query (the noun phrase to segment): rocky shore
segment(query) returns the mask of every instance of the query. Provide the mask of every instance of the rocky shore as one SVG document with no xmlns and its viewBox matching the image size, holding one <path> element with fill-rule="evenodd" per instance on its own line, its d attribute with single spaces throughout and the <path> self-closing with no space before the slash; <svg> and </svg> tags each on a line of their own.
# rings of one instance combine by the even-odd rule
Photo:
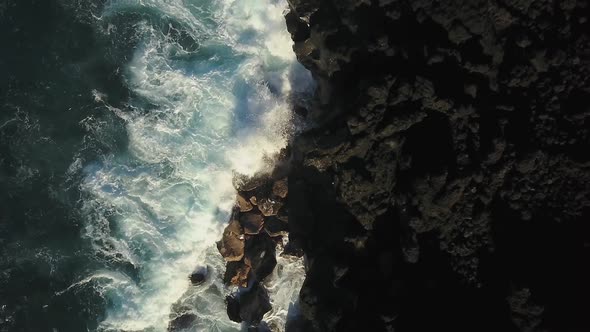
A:
<svg viewBox="0 0 590 332">
<path fill-rule="evenodd" d="M 375 0 L 371 1 L 289 0 L 290 11 L 285 17 L 298 60 L 311 71 L 317 83 L 316 104 L 304 113 L 313 128 L 296 137 L 290 147 L 288 177 L 238 185 L 238 206 L 218 248 L 228 262 L 226 282 L 249 287 L 248 301 L 259 301 L 258 309 L 242 312 L 242 301 L 228 300 L 231 319 L 258 322 L 266 308 L 264 289 L 257 286 L 272 269 L 276 240 L 288 230 L 290 242 L 305 251 L 307 276 L 300 294 L 300 309 L 305 321 L 303 331 L 590 331 L 590 268 L 590 23 L 590 4 L 586 1 L 485 0 L 417 1 Z"/>
<path fill-rule="evenodd" d="M 235 207 L 229 222 L 224 231 L 222 238 L 217 244 L 217 248 L 227 263 L 224 278 L 224 283 L 229 286 L 238 286 L 237 290 L 226 298 L 227 308 L 227 313 L 230 319 L 236 322 L 245 322 L 247 326 L 256 330 L 262 321 L 264 314 L 271 310 L 271 306 L 269 296 L 263 282 L 273 271 L 277 263 L 277 247 L 283 255 L 297 255 L 296 251 L 290 250 L 287 239 L 288 233 L 288 179 L 285 175 L 285 171 L 281 169 L 281 165 L 285 165 L 287 154 L 284 150 L 277 158 L 276 162 L 277 166 L 271 174 L 264 173 L 249 177 L 238 174 L 234 174 L 233 184 L 237 192 Z"/>
</svg>

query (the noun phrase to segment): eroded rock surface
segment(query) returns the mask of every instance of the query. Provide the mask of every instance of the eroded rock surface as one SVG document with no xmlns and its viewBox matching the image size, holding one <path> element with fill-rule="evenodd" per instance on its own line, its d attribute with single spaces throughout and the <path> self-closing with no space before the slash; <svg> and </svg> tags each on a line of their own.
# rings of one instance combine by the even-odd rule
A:
<svg viewBox="0 0 590 332">
<path fill-rule="evenodd" d="M 317 331 L 577 331 L 590 330 L 586 300 L 590 295 L 590 224 L 590 38 L 590 6 L 587 1 L 379 0 L 289 0 L 291 10 L 285 18 L 299 61 L 311 71 L 318 85 L 315 105 L 307 115 L 314 128 L 299 136 L 291 146 L 293 160 L 288 186 L 288 220 L 291 240 L 300 243 L 307 256 L 307 277 L 300 295 L 303 314 Z"/>
</svg>

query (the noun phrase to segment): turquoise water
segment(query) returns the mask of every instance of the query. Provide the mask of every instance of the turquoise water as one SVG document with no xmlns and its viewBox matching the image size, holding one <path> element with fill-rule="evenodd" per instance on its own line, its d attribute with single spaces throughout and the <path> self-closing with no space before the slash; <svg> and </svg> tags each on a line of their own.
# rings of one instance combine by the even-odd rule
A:
<svg viewBox="0 0 590 332">
<path fill-rule="evenodd" d="M 272 0 L 245 1 L 181 0 L 116 0 L 93 2 L 53 2 L 47 10 L 56 16 L 55 25 L 73 21 L 61 31 L 47 37 L 55 44 L 46 49 L 54 71 L 47 71 L 42 64 L 35 69 L 22 65 L 36 81 L 46 82 L 54 88 L 6 87 L 1 132 L 3 147 L 4 196 L 36 194 L 48 206 L 61 206 L 59 210 L 37 218 L 38 223 L 18 237 L 10 235 L 22 212 L 46 209 L 25 204 L 3 213 L 8 221 L 3 224 L 3 266 L 10 269 L 1 280 L 4 288 L 19 284 L 18 272 L 40 278 L 49 285 L 42 289 L 2 294 L 13 298 L 0 300 L 0 316 L 7 330 L 32 329 L 66 331 L 92 330 L 111 331 L 165 331 L 171 318 L 188 311 L 198 316 L 190 331 L 239 331 L 241 326 L 228 320 L 223 299 L 228 292 L 219 279 L 224 264 L 215 247 L 234 201 L 235 192 L 231 184 L 233 170 L 248 175 L 271 168 L 270 157 L 284 147 L 295 130 L 290 104 L 307 96 L 310 90 L 310 76 L 295 60 L 283 17 L 286 3 Z M 300 262 L 281 260 L 281 272 L 269 285 L 276 309 L 266 317 L 277 325 L 283 324 L 289 306 L 297 296 L 303 272 Z M 204 286 L 190 287 L 187 277 L 197 265 L 210 265 L 214 275 Z M 49 217 L 68 229 L 68 233 L 43 230 Z M 17 142 L 21 150 L 14 148 L 14 139 L 20 129 L 28 139 Z M 5 16 L 26 3 L 22 2 L 2 9 Z M 19 80 L 24 74 L 7 65 L 6 70 Z M 18 258 L 18 246 L 31 249 L 23 259 Z M 25 96 L 42 96 L 44 103 L 34 104 Z M 47 272 L 33 268 L 27 265 L 47 264 Z M 32 233 L 39 234 L 39 242 L 27 243 Z M 36 315 L 42 318 L 39 324 L 25 321 Z M 20 301 L 23 293 L 29 292 L 33 300 Z M 35 185 L 44 189 L 35 193 Z M 79 48 L 80 56 L 71 53 Z M 33 39 L 31 45 L 42 41 Z"/>
</svg>

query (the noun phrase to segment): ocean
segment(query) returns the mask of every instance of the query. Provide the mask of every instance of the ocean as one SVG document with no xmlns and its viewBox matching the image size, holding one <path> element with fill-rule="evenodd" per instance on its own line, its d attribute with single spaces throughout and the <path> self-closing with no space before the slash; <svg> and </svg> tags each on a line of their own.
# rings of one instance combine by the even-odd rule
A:
<svg viewBox="0 0 590 332">
<path fill-rule="evenodd" d="M 170 320 L 185 313 L 197 318 L 188 325 L 186 331 L 239 331 L 244 328 L 228 319 L 223 298 L 231 291 L 220 280 L 225 265 L 215 246 L 226 223 L 235 198 L 232 177 L 234 172 L 249 175 L 270 170 L 270 157 L 284 148 L 298 128 L 291 105 L 309 100 L 314 87 L 309 73 L 296 61 L 283 16 L 288 4 L 281 0 L 1 0 L 0 5 L 0 293 L 0 331 L 166 331 Z M 274 308 L 265 318 L 271 325 L 282 326 L 297 297 L 304 275 L 301 261 L 279 258 L 279 267 L 268 283 Z M 205 284 L 191 287 L 188 276 L 197 266 L 209 265 L 212 274 Z"/>
</svg>

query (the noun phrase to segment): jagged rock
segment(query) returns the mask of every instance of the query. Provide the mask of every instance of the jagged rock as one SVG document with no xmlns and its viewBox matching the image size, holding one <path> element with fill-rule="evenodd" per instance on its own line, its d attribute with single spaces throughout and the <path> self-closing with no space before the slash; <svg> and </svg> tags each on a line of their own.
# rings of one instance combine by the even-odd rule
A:
<svg viewBox="0 0 590 332">
<path fill-rule="evenodd" d="M 262 199 L 257 199 L 257 204 L 258 208 L 262 213 L 263 215 L 267 217 L 276 215 L 281 207 L 282 207 L 283 203 L 279 201 L 270 199 L 268 198 L 260 198 Z"/>
<path fill-rule="evenodd" d="M 240 303 L 237 294 L 231 294 L 226 297 L 226 304 L 227 312 L 229 319 L 240 324 L 243 320 L 240 315 Z"/>
<path fill-rule="evenodd" d="M 300 243 L 306 254 L 307 278 L 300 295 L 303 317 L 312 324 L 307 331 L 428 331 L 435 330 L 472 331 L 534 331 L 590 330 L 590 320 L 581 315 L 575 304 L 590 296 L 586 281 L 590 276 L 572 278 L 590 257 L 585 249 L 590 241 L 586 220 L 590 217 L 590 93 L 587 82 L 590 75 L 588 1 L 430 1 L 341 1 L 289 0 L 291 12 L 286 19 L 298 61 L 311 71 L 317 83 L 316 99 L 307 116 L 314 127 L 296 136 L 291 145 L 292 161 L 288 193 L 290 241 Z M 506 299 L 508 285 L 528 285 L 531 297 L 518 293 Z M 348 271 L 334 283 L 334 275 L 345 261 Z M 387 309 L 376 302 L 388 303 Z"/>
<path fill-rule="evenodd" d="M 288 234 L 288 223 L 276 217 L 269 217 L 265 219 L 264 228 L 268 235 L 272 237 L 285 236 Z"/>
<path fill-rule="evenodd" d="M 274 182 L 273 186 L 272 191 L 274 195 L 283 199 L 287 197 L 288 191 L 288 180 L 289 179 L 285 178 Z"/>
<path fill-rule="evenodd" d="M 264 223 L 264 219 L 262 215 L 255 213 L 244 213 L 240 215 L 240 223 L 244 229 L 244 233 L 248 235 L 254 235 L 259 234 L 263 227 Z"/>
<path fill-rule="evenodd" d="M 255 283 L 249 288 L 242 289 L 226 297 L 227 311 L 229 319 L 236 322 L 245 322 L 251 326 L 257 326 L 262 320 L 264 314 L 272 309 L 267 291 L 260 283 Z"/>
<path fill-rule="evenodd" d="M 209 266 L 199 266 L 192 272 L 189 278 L 192 284 L 195 285 L 199 285 L 205 282 L 209 274 L 209 270 L 210 270 Z"/>
<path fill-rule="evenodd" d="M 235 189 L 240 192 L 251 191 L 263 185 L 268 182 L 268 176 L 264 174 L 256 174 L 251 177 L 241 174 L 234 172 L 232 182 Z"/>
<path fill-rule="evenodd" d="M 249 323 L 259 323 L 262 319 L 265 313 L 272 309 L 267 291 L 263 286 L 256 282 L 251 288 L 246 290 L 242 293 L 240 293 L 239 302 L 239 314 L 241 319 Z"/>
<path fill-rule="evenodd" d="M 227 285 L 233 285 L 241 287 L 247 287 L 248 283 L 248 278 L 251 268 L 252 267 L 243 260 L 235 262 L 230 262 L 226 264 L 226 269 L 224 275 L 224 283 Z"/>
<path fill-rule="evenodd" d="M 240 210 L 240 212 L 248 212 L 252 210 L 253 209 L 253 205 L 240 194 L 238 194 L 236 198 L 236 201 Z"/>
<path fill-rule="evenodd" d="M 293 40 L 297 42 L 306 40 L 310 34 L 309 27 L 306 22 L 298 17 L 295 13 L 290 12 L 285 15 L 288 30 L 291 35 Z"/>
<path fill-rule="evenodd" d="M 245 253 L 245 260 L 246 264 L 251 266 L 254 278 L 259 281 L 261 281 L 273 272 L 273 270 L 277 263 L 276 258 L 276 244 L 266 232 L 261 232 L 261 233 L 249 239 L 246 244 Z"/>
<path fill-rule="evenodd" d="M 522 331 L 538 331 L 542 323 L 542 315 L 544 311 L 544 308 L 534 303 L 531 299 L 531 294 L 530 289 L 526 288 L 514 292 L 507 298 L 511 311 L 512 318 L 516 326 Z"/>
<path fill-rule="evenodd" d="M 222 240 L 217 242 L 217 247 L 219 251 L 226 261 L 232 262 L 241 260 L 244 256 L 244 252 L 245 242 L 243 229 L 238 220 L 232 220 L 224 230 Z"/>
<path fill-rule="evenodd" d="M 299 245 L 297 240 L 290 240 L 284 247 L 281 255 L 284 255 L 298 257 L 302 257 L 304 256 L 304 252 L 301 245 L 300 244 Z"/>
</svg>

